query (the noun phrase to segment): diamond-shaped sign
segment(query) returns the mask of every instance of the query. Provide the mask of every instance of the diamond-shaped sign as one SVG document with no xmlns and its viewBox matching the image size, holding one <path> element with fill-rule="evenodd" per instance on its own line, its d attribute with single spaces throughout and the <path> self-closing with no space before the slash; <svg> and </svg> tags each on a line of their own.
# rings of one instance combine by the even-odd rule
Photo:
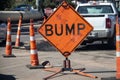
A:
<svg viewBox="0 0 120 80">
<path fill-rule="evenodd" d="M 53 45 L 66 57 L 68 57 L 75 48 L 80 44 L 93 29 L 93 27 L 81 16 L 66 2 L 64 1 L 50 17 L 41 25 L 39 29 L 39 33 L 44 37 Z"/>
</svg>

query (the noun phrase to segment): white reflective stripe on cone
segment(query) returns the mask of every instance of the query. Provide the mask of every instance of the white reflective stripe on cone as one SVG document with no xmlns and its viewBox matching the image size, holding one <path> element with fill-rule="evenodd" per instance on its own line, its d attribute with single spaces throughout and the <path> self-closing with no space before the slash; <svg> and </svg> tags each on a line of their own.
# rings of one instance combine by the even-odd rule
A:
<svg viewBox="0 0 120 80">
<path fill-rule="evenodd" d="M 117 35 L 116 37 L 116 41 L 120 41 L 120 36 Z"/>
<path fill-rule="evenodd" d="M 116 52 L 116 57 L 120 57 L 120 52 Z"/>
<path fill-rule="evenodd" d="M 20 37 L 21 36 L 17 35 L 16 38 L 19 39 Z"/>
<path fill-rule="evenodd" d="M 30 36 L 30 41 L 34 41 L 35 39 L 35 37 L 34 36 Z"/>
<path fill-rule="evenodd" d="M 10 35 L 11 33 L 11 31 L 7 31 L 7 35 Z"/>
<path fill-rule="evenodd" d="M 31 54 L 37 54 L 37 50 L 30 50 Z"/>
<path fill-rule="evenodd" d="M 6 42 L 6 45 L 11 45 L 11 42 Z"/>
<path fill-rule="evenodd" d="M 19 30 L 22 28 L 18 27 L 18 31 Z"/>
</svg>

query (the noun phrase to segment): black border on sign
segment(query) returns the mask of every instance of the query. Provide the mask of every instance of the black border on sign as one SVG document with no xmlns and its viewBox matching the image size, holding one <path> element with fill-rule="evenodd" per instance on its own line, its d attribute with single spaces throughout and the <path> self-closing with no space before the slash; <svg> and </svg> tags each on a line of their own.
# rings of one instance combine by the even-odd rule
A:
<svg viewBox="0 0 120 80">
<path fill-rule="evenodd" d="M 91 30 L 87 33 L 87 35 L 84 36 L 84 38 L 72 49 L 70 53 L 73 52 L 78 45 L 81 44 L 87 36 L 93 29 L 92 25 L 90 24 L 78 12 L 75 11 L 75 9 L 65 1 L 63 1 L 60 6 L 58 6 L 58 7 L 53 14 L 50 15 L 45 22 L 39 27 L 38 32 L 46 39 L 50 42 L 50 44 L 52 44 L 54 47 L 57 48 L 59 52 L 60 51 L 61 53 L 63 54 L 66 52 L 62 53 L 62 51 L 59 49 L 39 31 L 43 27 L 44 24 L 46 24 L 46 23 L 57 12 L 57 10 L 59 10 L 60 7 L 65 3 L 68 4 L 68 5 L 82 19 L 85 21 L 85 23 L 87 23 L 89 26 L 91 26 Z M 64 55 L 63 56 L 64 56 Z"/>
</svg>

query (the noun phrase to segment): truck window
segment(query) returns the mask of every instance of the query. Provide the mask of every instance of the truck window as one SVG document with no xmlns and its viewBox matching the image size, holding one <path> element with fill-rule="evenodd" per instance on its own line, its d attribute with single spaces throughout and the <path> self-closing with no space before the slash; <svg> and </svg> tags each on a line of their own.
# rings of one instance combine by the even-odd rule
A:
<svg viewBox="0 0 120 80">
<path fill-rule="evenodd" d="M 106 13 L 114 13 L 112 7 L 107 5 L 100 5 L 96 6 L 79 6 L 77 10 L 79 13 L 84 14 L 90 14 L 95 13 L 93 14 Z"/>
</svg>

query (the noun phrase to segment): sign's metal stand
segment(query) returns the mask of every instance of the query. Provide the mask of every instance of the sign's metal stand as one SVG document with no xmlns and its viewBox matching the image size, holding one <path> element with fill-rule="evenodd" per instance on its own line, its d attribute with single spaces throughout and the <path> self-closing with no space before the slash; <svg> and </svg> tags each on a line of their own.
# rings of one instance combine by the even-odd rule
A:
<svg viewBox="0 0 120 80">
<path fill-rule="evenodd" d="M 56 72 L 55 73 L 44 78 L 44 80 L 46 80 L 54 76 L 59 73 L 66 71 L 68 71 L 76 73 L 80 75 L 92 78 L 97 78 L 97 76 L 93 76 L 93 75 L 82 72 L 83 70 L 84 72 L 85 68 L 77 69 L 72 69 L 71 67 L 71 63 L 69 59 L 68 58 L 67 56 L 66 58 L 63 62 L 63 68 L 50 68 L 44 69 L 44 70 L 52 72 Z"/>
</svg>

